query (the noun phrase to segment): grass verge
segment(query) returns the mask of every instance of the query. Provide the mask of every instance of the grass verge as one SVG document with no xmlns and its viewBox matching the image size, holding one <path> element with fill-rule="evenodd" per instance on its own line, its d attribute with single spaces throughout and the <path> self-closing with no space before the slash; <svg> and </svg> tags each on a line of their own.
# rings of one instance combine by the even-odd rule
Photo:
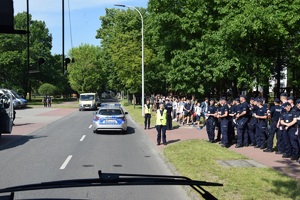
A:
<svg viewBox="0 0 300 200">
<path fill-rule="evenodd" d="M 257 168 L 235 167 L 227 168 L 218 164 L 217 160 L 247 159 L 247 158 L 239 154 L 226 149 L 222 148 L 217 145 L 213 145 L 203 140 L 192 140 L 180 142 L 170 146 L 164 149 L 164 154 L 168 161 L 172 163 L 178 172 L 184 176 L 194 179 L 213 182 L 224 183 L 224 187 L 204 187 L 219 199 L 300 199 L 300 191 L 299 182 L 280 173 L 270 168 Z"/>
</svg>

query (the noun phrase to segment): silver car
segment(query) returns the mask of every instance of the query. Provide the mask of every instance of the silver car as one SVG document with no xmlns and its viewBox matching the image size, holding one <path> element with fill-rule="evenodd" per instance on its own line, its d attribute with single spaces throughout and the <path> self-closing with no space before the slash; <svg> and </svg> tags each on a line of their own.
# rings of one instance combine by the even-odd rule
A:
<svg viewBox="0 0 300 200">
<path fill-rule="evenodd" d="M 128 113 L 123 111 L 123 110 L 120 105 L 121 104 L 102 104 L 100 108 L 97 112 L 94 113 L 93 123 L 92 128 L 93 128 L 93 132 L 96 133 L 102 131 L 123 132 L 125 135 L 127 132 L 127 121 L 126 116 Z"/>
</svg>

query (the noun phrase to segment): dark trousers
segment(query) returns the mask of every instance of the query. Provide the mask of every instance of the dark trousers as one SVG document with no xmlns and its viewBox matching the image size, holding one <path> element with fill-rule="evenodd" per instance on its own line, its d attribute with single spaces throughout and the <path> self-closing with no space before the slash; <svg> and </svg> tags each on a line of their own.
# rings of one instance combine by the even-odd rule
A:
<svg viewBox="0 0 300 200">
<path fill-rule="evenodd" d="M 145 114 L 144 125 L 145 129 L 148 128 L 149 129 L 150 128 L 150 124 L 151 114 Z"/>
<path fill-rule="evenodd" d="M 262 146 L 266 145 L 266 141 L 267 139 L 266 134 L 267 126 L 267 122 L 264 120 L 262 120 L 258 122 L 257 125 L 257 130 L 256 128 L 257 134 L 256 132 L 257 136 L 257 145 Z"/>
<path fill-rule="evenodd" d="M 279 121 L 272 121 L 270 124 L 269 134 L 268 137 L 268 149 L 272 150 L 273 148 L 273 142 L 275 134 L 276 133 L 278 132 L 277 123 Z"/>
<path fill-rule="evenodd" d="M 283 153 L 285 152 L 284 140 L 283 135 L 284 135 L 284 131 L 282 126 L 281 125 L 276 134 L 277 143 L 276 145 L 277 147 L 277 151 L 279 151 Z"/>
<path fill-rule="evenodd" d="M 209 141 L 213 142 L 214 141 L 215 133 L 215 119 L 213 117 L 209 117 L 206 122 L 206 127 Z"/>
<path fill-rule="evenodd" d="M 161 142 L 161 137 L 162 139 L 163 144 L 166 144 L 166 126 L 164 125 L 156 125 L 157 135 L 157 144 L 160 144 Z"/>
<path fill-rule="evenodd" d="M 230 117 L 228 121 L 228 143 L 231 144 L 232 144 L 234 139 L 235 139 L 235 134 L 234 125 L 232 117 Z"/>
<path fill-rule="evenodd" d="M 256 118 L 251 118 L 250 122 L 249 120 L 247 127 L 248 126 L 247 128 L 248 134 L 250 138 L 252 144 L 255 145 L 257 144 L 256 139 L 256 130 L 257 122 Z"/>
<path fill-rule="evenodd" d="M 166 126 L 167 130 L 172 130 L 172 118 L 171 113 L 167 113 L 167 128 Z"/>
<path fill-rule="evenodd" d="M 247 123 L 248 119 L 246 118 L 240 118 L 242 119 L 238 119 L 237 124 L 237 135 L 238 139 L 237 140 L 237 145 L 248 145 L 248 138 L 247 127 Z"/>
<path fill-rule="evenodd" d="M 287 131 L 284 126 L 283 129 L 283 135 L 284 149 L 284 153 L 287 155 L 292 156 L 292 148 L 290 136 L 289 132 L 291 132 L 291 128 L 290 127 Z"/>
<path fill-rule="evenodd" d="M 222 142 L 224 145 L 228 145 L 229 141 L 228 143 L 228 119 L 221 119 L 220 123 L 222 138 Z"/>
</svg>

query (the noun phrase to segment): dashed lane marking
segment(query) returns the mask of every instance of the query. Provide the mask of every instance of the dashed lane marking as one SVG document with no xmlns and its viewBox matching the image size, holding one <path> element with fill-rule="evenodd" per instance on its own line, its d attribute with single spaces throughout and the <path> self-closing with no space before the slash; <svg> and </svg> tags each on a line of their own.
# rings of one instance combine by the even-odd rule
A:
<svg viewBox="0 0 300 200">
<path fill-rule="evenodd" d="M 70 161 L 72 157 L 72 155 L 69 155 L 65 161 L 60 168 L 61 170 L 65 169 L 68 164 Z"/>
<path fill-rule="evenodd" d="M 86 135 L 83 135 L 80 140 L 81 141 L 83 141 L 85 139 Z"/>
<path fill-rule="evenodd" d="M 91 126 L 90 124 L 89 129 L 92 128 L 92 124 Z"/>
</svg>

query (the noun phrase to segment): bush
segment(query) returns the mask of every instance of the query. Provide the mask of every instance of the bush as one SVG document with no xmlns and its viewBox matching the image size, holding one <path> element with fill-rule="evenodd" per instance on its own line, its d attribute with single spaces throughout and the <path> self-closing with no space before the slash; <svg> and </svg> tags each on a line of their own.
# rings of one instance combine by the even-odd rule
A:
<svg viewBox="0 0 300 200">
<path fill-rule="evenodd" d="M 56 86 L 53 85 L 48 83 L 46 83 L 42 84 L 39 88 L 38 91 L 40 95 L 55 95 L 57 92 L 58 91 Z"/>
</svg>

